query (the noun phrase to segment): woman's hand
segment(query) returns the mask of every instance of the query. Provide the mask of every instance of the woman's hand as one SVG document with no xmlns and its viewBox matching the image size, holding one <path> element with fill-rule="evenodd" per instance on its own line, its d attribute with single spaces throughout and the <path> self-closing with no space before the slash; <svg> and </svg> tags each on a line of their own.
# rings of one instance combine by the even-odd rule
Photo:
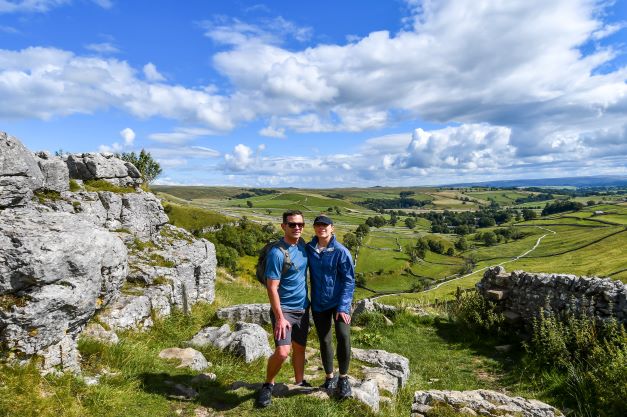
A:
<svg viewBox="0 0 627 417">
<path fill-rule="evenodd" d="M 341 319 L 343 321 L 347 324 L 350 324 L 351 320 L 351 316 L 348 314 L 343 312 L 339 312 L 337 313 L 336 314 L 336 321 Z"/>
</svg>

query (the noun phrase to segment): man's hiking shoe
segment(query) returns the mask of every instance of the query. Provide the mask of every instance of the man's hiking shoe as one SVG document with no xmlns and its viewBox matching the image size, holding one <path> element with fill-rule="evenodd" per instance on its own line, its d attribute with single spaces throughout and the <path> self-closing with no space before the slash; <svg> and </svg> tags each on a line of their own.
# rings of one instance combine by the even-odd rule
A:
<svg viewBox="0 0 627 417">
<path fill-rule="evenodd" d="M 256 402 L 256 406 L 260 408 L 264 408 L 270 405 L 272 400 L 272 392 L 274 385 L 269 383 L 264 383 L 261 388 L 258 395 Z"/>
<path fill-rule="evenodd" d="M 305 380 L 304 380 L 297 384 L 294 384 L 299 387 L 302 387 L 309 388 L 313 386 L 308 382 Z"/>
<path fill-rule="evenodd" d="M 335 390 L 337 386 L 338 381 L 338 377 L 337 375 L 330 378 L 326 378 L 324 383 L 319 387 L 326 390 Z"/>
<path fill-rule="evenodd" d="M 337 388 L 336 386 L 335 393 L 336 397 L 340 399 L 344 399 L 349 398 L 352 394 L 352 390 L 349 382 L 348 377 L 340 377 L 337 382 Z"/>
</svg>

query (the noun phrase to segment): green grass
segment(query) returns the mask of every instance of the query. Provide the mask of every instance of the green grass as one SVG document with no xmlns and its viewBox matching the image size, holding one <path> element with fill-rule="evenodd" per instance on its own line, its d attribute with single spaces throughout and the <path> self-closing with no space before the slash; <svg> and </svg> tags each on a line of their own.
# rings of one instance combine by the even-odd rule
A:
<svg viewBox="0 0 627 417">
<path fill-rule="evenodd" d="M 86 191 L 96 192 L 101 191 L 106 191 L 123 194 L 124 193 L 133 193 L 137 191 L 132 187 L 121 187 L 113 184 L 104 180 L 84 180 L 84 187 Z"/>
<path fill-rule="evenodd" d="M 233 223 L 236 219 L 222 215 L 222 214 L 209 210 L 197 207 L 185 205 L 181 205 L 169 202 L 164 205 L 165 210 L 169 218 L 171 224 L 189 230 L 197 230 L 221 224 Z"/>
</svg>

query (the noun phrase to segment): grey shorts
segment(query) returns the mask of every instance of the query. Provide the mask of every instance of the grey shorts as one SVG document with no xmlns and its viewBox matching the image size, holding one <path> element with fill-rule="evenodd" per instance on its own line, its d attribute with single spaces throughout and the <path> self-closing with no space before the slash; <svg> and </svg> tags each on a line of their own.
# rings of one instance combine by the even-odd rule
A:
<svg viewBox="0 0 627 417">
<path fill-rule="evenodd" d="M 291 324 L 291 328 L 287 330 L 285 339 L 274 339 L 276 346 L 291 345 L 292 340 L 302 346 L 306 346 L 306 343 L 310 325 L 309 318 L 309 309 L 302 311 L 284 311 L 283 314 L 284 318 Z M 272 310 L 271 310 L 270 315 L 273 331 L 276 324 L 276 319 Z"/>
</svg>

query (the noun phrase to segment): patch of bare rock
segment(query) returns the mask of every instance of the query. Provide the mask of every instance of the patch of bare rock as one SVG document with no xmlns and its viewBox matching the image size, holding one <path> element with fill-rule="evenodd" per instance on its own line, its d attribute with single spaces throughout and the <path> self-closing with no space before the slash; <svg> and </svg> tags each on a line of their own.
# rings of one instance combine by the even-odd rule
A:
<svg viewBox="0 0 627 417">
<path fill-rule="evenodd" d="M 560 411 L 553 407 L 537 400 L 528 400 L 521 397 L 511 397 L 501 393 L 489 390 L 457 391 L 449 391 L 431 390 L 429 391 L 417 391 L 414 396 L 414 401 L 412 407 L 412 417 L 428 417 L 437 416 L 446 409 L 472 416 L 505 417 L 558 417 L 563 415 Z"/>
</svg>

